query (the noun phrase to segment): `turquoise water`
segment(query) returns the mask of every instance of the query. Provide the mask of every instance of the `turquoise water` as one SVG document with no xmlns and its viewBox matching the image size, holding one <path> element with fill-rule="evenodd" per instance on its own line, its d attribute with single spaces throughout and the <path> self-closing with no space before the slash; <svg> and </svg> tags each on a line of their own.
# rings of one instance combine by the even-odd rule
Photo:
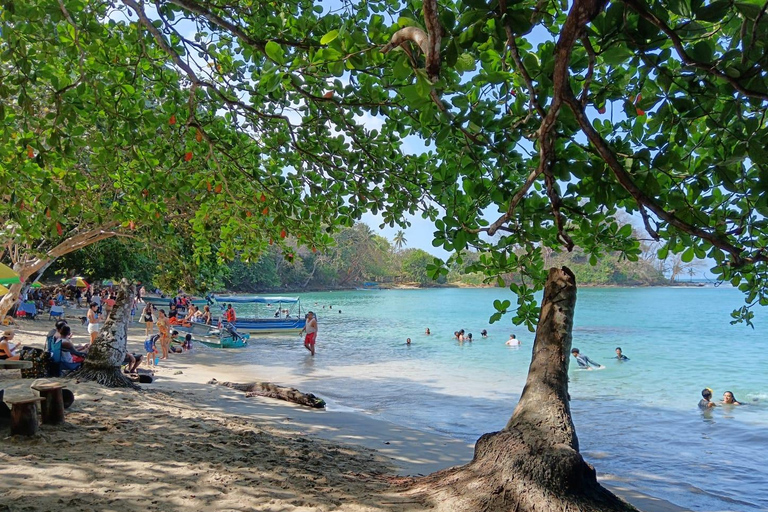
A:
<svg viewBox="0 0 768 512">
<path fill-rule="evenodd" d="M 768 510 L 768 472 L 764 460 L 768 447 L 768 312 L 758 310 L 755 329 L 729 325 L 730 311 L 743 303 L 741 294 L 732 288 L 690 288 L 580 289 L 574 331 L 574 346 L 607 368 L 598 372 L 570 369 L 571 405 L 583 455 L 602 474 L 611 474 L 638 490 L 697 511 Z M 502 429 L 511 414 L 524 384 L 534 336 L 506 320 L 488 325 L 494 299 L 508 297 L 500 289 L 435 289 L 312 293 L 301 295 L 303 308 L 316 311 L 320 327 L 317 357 L 310 359 L 297 336 L 257 339 L 241 354 L 268 379 L 270 370 L 329 400 L 332 408 L 352 408 L 401 424 L 473 441 L 483 433 Z M 703 387 L 712 387 L 718 401 L 727 389 L 748 406 L 701 413 L 696 406 Z M 474 334 L 475 342 L 459 344 L 451 333 L 462 328 Z M 621 363 L 613 359 L 615 346 L 621 346 L 631 361 Z M 512 332 L 524 342 L 521 348 L 503 345 Z M 488 339 L 480 338 L 482 328 L 488 329 Z M 413 338 L 411 347 L 405 345 L 406 337 Z"/>
</svg>

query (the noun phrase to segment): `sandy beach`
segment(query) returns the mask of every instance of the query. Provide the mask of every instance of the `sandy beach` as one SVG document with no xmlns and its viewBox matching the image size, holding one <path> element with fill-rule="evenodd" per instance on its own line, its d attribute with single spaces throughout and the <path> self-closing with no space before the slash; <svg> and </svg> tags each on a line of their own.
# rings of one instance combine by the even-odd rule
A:
<svg viewBox="0 0 768 512">
<path fill-rule="evenodd" d="M 43 426 L 36 438 L 7 437 L 6 431 L 0 453 L 0 504 L 11 510 L 144 510 L 395 511 L 426 510 L 434 507 L 400 491 L 406 479 L 470 461 L 473 446 L 454 439 L 397 425 L 361 413 L 315 410 L 265 398 L 251 397 L 225 387 L 206 384 L 211 378 L 240 382 L 268 380 L 268 376 L 250 375 L 247 368 L 224 365 L 214 353 L 194 352 L 174 355 L 156 369 L 156 380 L 141 391 L 105 389 L 95 384 L 64 380 L 77 397 L 62 427 Z M 685 510 L 667 502 L 631 491 L 616 479 L 603 479 L 603 483 L 643 511 L 673 512 Z M 25 345 L 43 347 L 50 320 L 19 321 L 17 339 Z M 18 371 L 0 370 L 0 385 L 7 397 L 31 395 L 31 380 L 18 378 Z M 129 350 L 142 354 L 144 326 L 131 324 Z M 85 330 L 76 319 L 77 312 L 68 311 L 77 342 L 86 340 Z"/>
</svg>

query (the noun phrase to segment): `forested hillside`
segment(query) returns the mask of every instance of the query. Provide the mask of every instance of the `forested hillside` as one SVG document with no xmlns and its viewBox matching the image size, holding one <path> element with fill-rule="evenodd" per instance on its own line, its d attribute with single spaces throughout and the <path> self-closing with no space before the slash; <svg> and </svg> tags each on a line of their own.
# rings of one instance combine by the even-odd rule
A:
<svg viewBox="0 0 768 512">
<path fill-rule="evenodd" d="M 391 241 L 377 234 L 367 224 L 357 223 L 352 227 L 343 229 L 334 236 L 334 244 L 322 250 L 313 251 L 290 243 L 288 253 L 274 244 L 254 262 L 239 258 L 227 263 L 212 260 L 197 262 L 189 255 L 179 254 L 169 259 L 160 252 L 144 249 L 129 239 L 110 239 L 59 259 L 47 272 L 48 280 L 78 272 L 95 281 L 125 276 L 138 281 L 149 282 L 164 289 L 171 289 L 170 283 L 181 274 L 180 281 L 186 283 L 185 289 L 197 292 L 225 289 L 237 292 L 253 293 L 283 290 L 313 290 L 355 288 L 367 282 L 377 282 L 383 287 L 406 285 L 416 286 L 498 286 L 497 280 L 487 284 L 480 273 L 472 272 L 472 266 L 482 256 L 477 253 L 467 253 L 460 264 L 452 263 L 450 273 L 434 282 L 427 273 L 427 266 L 434 261 L 434 256 L 421 249 L 409 248 L 402 231 Z M 630 261 L 616 253 L 597 258 L 591 264 L 590 256 L 577 247 L 571 253 L 546 251 L 544 257 L 548 266 L 568 266 L 573 270 L 580 285 L 650 286 L 670 283 L 668 276 L 683 277 L 692 265 L 676 261 L 659 261 L 651 248 L 646 248 L 640 261 Z M 507 284 L 517 281 L 516 275 L 509 274 L 502 277 Z M 111 257 L 117 251 L 126 256 L 119 259 Z"/>
</svg>

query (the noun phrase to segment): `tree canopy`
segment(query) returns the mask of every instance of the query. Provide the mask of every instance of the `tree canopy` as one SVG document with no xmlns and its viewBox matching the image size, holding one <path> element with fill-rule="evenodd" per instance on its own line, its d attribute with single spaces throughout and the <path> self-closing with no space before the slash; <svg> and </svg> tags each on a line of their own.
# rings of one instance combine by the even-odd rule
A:
<svg viewBox="0 0 768 512">
<path fill-rule="evenodd" d="M 198 262 L 242 252 L 254 256 L 291 234 L 302 235 L 300 244 L 311 247 L 329 243 L 327 229 L 353 223 L 365 210 L 381 215 L 385 223 L 403 223 L 403 213 L 419 211 L 436 222 L 435 244 L 460 254 L 470 246 L 489 254 L 475 265 L 490 276 L 516 271 L 526 279 L 514 288 L 528 305 L 545 277 L 540 249 L 581 247 L 594 262 L 609 250 L 637 259 L 640 246 L 614 217 L 624 211 L 643 219 L 648 236 L 662 241 L 661 254 L 682 254 L 682 261 L 712 257 L 716 277 L 742 287 L 750 306 L 766 299 L 766 109 L 768 102 L 765 4 L 756 0 L 576 1 L 566 4 L 545 0 L 345 1 L 329 6 L 305 0 L 278 2 L 160 0 L 152 4 L 136 1 L 29 0 L 3 3 L 0 48 L 0 140 L 3 242 L 15 264 L 37 258 L 37 271 L 51 258 L 105 236 L 134 236 L 171 251 L 191 252 Z M 424 154 L 406 155 L 401 142 L 410 135 L 422 139 Z M 537 308 L 518 320 L 534 322 Z M 447 273 L 449 267 L 435 264 L 433 274 Z"/>
</svg>

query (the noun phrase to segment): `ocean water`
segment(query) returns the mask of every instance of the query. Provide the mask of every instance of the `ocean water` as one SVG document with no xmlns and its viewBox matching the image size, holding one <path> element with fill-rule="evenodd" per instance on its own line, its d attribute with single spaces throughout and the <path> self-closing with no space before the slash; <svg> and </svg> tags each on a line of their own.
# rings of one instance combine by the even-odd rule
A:
<svg viewBox="0 0 768 512">
<path fill-rule="evenodd" d="M 755 328 L 729 324 L 731 310 L 742 305 L 742 294 L 733 288 L 587 288 L 578 290 L 573 345 L 606 368 L 598 371 L 569 370 L 572 411 L 583 455 L 602 474 L 609 474 L 637 490 L 697 511 L 745 511 L 768 510 L 768 355 L 768 311 L 757 310 Z M 474 442 L 483 433 L 502 429 L 514 409 L 525 382 L 534 335 L 506 320 L 488 325 L 494 299 L 512 298 L 500 289 L 435 289 L 334 292 L 301 294 L 303 310 L 314 309 L 319 321 L 318 355 L 309 358 L 298 336 L 257 338 L 236 357 L 251 364 L 262 379 L 273 373 L 288 377 L 290 382 L 329 400 L 330 408 L 350 408 L 408 426 Z M 722 407 L 703 413 L 696 407 L 703 387 L 713 388 L 718 402 L 727 389 L 748 406 Z M 463 328 L 474 335 L 473 343 L 457 343 L 452 332 Z M 523 341 L 520 348 L 504 346 L 511 332 Z M 627 363 L 612 359 L 618 345 L 630 359 Z M 488 338 L 480 338 L 481 329 L 488 329 Z M 409 336 L 413 345 L 404 345 Z"/>
</svg>

